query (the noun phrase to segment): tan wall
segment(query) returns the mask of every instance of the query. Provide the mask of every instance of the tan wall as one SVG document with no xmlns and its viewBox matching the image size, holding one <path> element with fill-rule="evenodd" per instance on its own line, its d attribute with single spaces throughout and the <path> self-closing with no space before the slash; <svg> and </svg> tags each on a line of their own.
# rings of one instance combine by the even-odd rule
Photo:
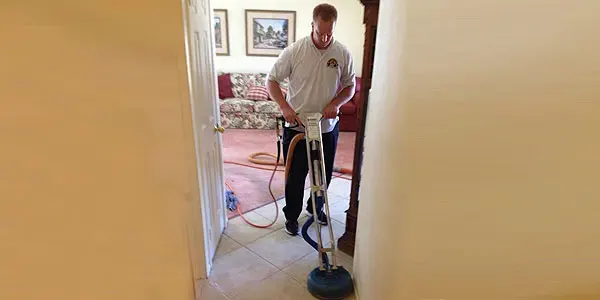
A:
<svg viewBox="0 0 600 300">
<path fill-rule="evenodd" d="M 493 1 L 489 0 L 382 0 L 376 67 L 368 127 L 360 210 L 358 245 L 355 268 L 361 299 L 530 300 L 600 300 L 600 32 L 600 1 L 522 0 Z"/>
<path fill-rule="evenodd" d="M 192 296 L 192 282 L 183 226 L 184 197 L 194 190 L 193 161 L 186 84 L 181 9 L 180 1 L 140 1 L 8 0 L 0 3 L 0 137 L 0 299 L 14 300 L 55 299 L 117 300 L 188 299 Z"/>
</svg>

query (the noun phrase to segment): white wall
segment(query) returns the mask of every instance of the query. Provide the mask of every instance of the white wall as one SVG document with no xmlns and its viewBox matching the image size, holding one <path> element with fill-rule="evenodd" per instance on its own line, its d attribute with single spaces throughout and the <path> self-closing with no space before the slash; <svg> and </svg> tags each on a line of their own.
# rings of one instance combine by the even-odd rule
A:
<svg viewBox="0 0 600 300">
<path fill-rule="evenodd" d="M 328 1 L 312 0 L 210 0 L 214 9 L 228 9 L 230 56 L 218 56 L 216 60 L 216 69 L 226 72 L 268 72 L 276 58 L 270 57 L 258 57 L 246 56 L 246 40 L 245 9 L 286 10 L 296 11 L 296 33 L 297 39 L 309 35 L 311 30 L 312 12 L 314 6 L 324 2 L 334 5 L 338 11 L 338 23 L 335 33 L 335 37 L 349 48 L 354 58 L 357 75 L 361 75 L 364 38 L 363 7 L 359 0 L 332 0 Z"/>
<path fill-rule="evenodd" d="M 600 2 L 596 0 L 504 0 L 381 0 L 379 44 L 377 49 L 360 196 L 357 245 L 354 268 L 361 299 L 429 300 L 600 300 L 600 97 Z"/>
<path fill-rule="evenodd" d="M 0 67 L 0 250 L 0 299 L 23 300 L 43 299 L 80 300 L 108 300 L 193 299 L 193 284 L 184 224 L 186 212 L 198 193 L 190 118 L 180 0 L 94 1 L 56 0 L 0 1 Z"/>
</svg>

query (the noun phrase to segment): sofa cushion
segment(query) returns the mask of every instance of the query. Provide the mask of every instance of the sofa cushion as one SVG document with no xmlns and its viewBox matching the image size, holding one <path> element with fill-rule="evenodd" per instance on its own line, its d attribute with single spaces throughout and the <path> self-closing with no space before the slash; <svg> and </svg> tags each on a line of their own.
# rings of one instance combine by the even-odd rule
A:
<svg viewBox="0 0 600 300">
<path fill-rule="evenodd" d="M 255 77 L 255 84 L 258 85 L 262 86 L 266 86 L 267 78 L 268 74 L 264 73 L 257 73 Z"/>
<path fill-rule="evenodd" d="M 268 101 L 269 99 L 269 94 L 265 86 L 255 85 L 251 85 L 248 90 L 245 98 L 249 100 L 262 101 Z"/>
<path fill-rule="evenodd" d="M 219 98 L 221 99 L 234 98 L 232 87 L 231 78 L 230 74 L 226 73 L 224 74 L 220 74 L 218 77 L 218 88 Z"/>
<path fill-rule="evenodd" d="M 221 112 L 255 112 L 255 101 L 251 100 L 244 99 L 238 98 L 232 98 L 228 99 L 225 99 L 220 102 L 220 108 Z"/>
<path fill-rule="evenodd" d="M 256 77 L 257 77 L 255 73 L 231 73 L 232 90 L 234 98 L 245 98 L 250 85 L 256 85 Z"/>
<path fill-rule="evenodd" d="M 280 111 L 279 107 L 277 103 L 273 101 L 256 101 L 254 104 L 254 109 L 256 112 L 263 113 L 268 113 L 273 114 L 280 113 Z"/>
<path fill-rule="evenodd" d="M 225 128 L 257 129 L 276 129 L 276 119 L 280 114 L 260 113 L 247 113 L 239 112 L 229 113 L 221 112 L 221 125 Z"/>
</svg>

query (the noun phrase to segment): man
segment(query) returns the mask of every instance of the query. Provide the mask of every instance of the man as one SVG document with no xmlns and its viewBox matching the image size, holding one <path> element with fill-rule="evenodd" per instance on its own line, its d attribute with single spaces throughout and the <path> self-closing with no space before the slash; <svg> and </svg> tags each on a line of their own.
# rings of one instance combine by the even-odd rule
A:
<svg viewBox="0 0 600 300">
<path fill-rule="evenodd" d="M 339 132 L 338 115 L 341 107 L 353 97 L 355 92 L 355 71 L 352 57 L 347 47 L 334 39 L 333 34 L 337 19 L 337 9 L 330 4 L 320 4 L 314 8 L 311 35 L 303 38 L 285 48 L 273 66 L 268 78 L 267 88 L 272 99 L 277 102 L 288 126 L 292 124 L 301 124 L 297 114 L 321 112 L 324 118 L 321 124 L 327 186 L 331 183 L 332 172 L 336 151 Z M 297 235 L 299 230 L 298 219 L 302 211 L 304 190 L 308 169 L 305 140 L 301 140 L 295 147 L 290 168 L 285 186 L 286 205 L 283 210 L 286 218 L 286 232 L 291 235 Z M 284 160 L 287 161 L 287 154 L 292 138 L 305 130 L 300 126 L 293 128 L 285 128 L 283 134 L 283 146 Z M 279 84 L 289 77 L 289 85 L 286 100 Z M 318 214 L 318 222 L 327 226 L 327 218 L 322 209 Z M 312 215 L 312 202 L 309 196 L 307 211 Z M 338 93 L 339 88 L 343 89 Z"/>
</svg>

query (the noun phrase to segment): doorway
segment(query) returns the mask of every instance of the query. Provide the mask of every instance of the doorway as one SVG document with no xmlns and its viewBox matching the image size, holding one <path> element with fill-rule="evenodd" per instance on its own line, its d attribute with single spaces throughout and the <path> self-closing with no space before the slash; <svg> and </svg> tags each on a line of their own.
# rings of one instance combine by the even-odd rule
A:
<svg viewBox="0 0 600 300">
<path fill-rule="evenodd" d="M 202 223 L 207 257 L 206 261 L 208 280 L 201 283 L 205 290 L 213 290 L 232 299 L 257 287 L 261 290 L 269 290 L 268 286 L 287 286 L 301 294 L 305 292 L 305 275 L 318 260 L 315 251 L 298 236 L 289 238 L 283 231 L 285 219 L 281 210 L 285 204 L 283 197 L 283 167 L 279 166 L 272 184 L 276 202 L 271 199 L 268 185 L 274 165 L 258 165 L 248 161 L 248 155 L 257 152 L 276 153 L 275 115 L 279 113 L 276 104 L 258 91 L 253 95 L 251 89 L 266 83 L 266 76 L 277 56 L 266 55 L 282 46 L 279 39 L 298 34 L 298 39 L 309 34 L 312 8 L 320 2 L 298 0 L 294 7 L 275 6 L 256 8 L 250 1 L 241 8 L 239 0 L 189 0 L 188 7 L 193 12 L 195 1 L 199 1 L 203 12 L 205 4 L 210 14 L 195 14 L 195 18 L 211 17 L 212 25 L 203 32 L 212 38 L 199 41 L 208 45 L 205 53 L 212 53 L 211 57 L 197 55 L 199 64 L 195 72 L 206 75 L 195 78 L 210 78 L 214 84 L 198 83 L 206 91 L 203 99 L 214 99 L 211 104 L 195 103 L 197 112 L 200 107 L 208 107 L 196 115 L 193 119 L 205 118 L 209 121 L 198 121 L 197 146 L 199 150 L 199 170 L 210 166 L 216 172 L 200 171 L 201 185 L 217 184 L 213 194 L 203 194 Z M 362 6 L 359 2 L 352 9 L 341 0 L 334 2 L 346 24 L 337 23 L 336 36 L 348 46 L 357 50 L 353 53 L 356 70 L 360 70 L 363 38 L 355 33 L 364 31 L 362 24 Z M 337 239 L 345 232 L 345 212 L 349 205 L 351 178 L 348 174 L 337 173 L 329 189 L 329 196 L 332 224 Z M 341 129 L 336 156 L 336 166 L 348 169 L 352 168 L 356 128 L 351 119 L 357 112 L 359 90 L 342 112 L 345 127 Z M 226 189 L 232 189 L 238 196 L 240 210 L 229 211 L 223 204 Z M 261 24 L 260 19 L 270 17 L 288 20 L 279 24 Z M 343 265 L 351 267 L 352 257 L 339 252 Z M 255 228 L 245 221 L 261 225 L 269 224 L 277 216 L 277 220 L 270 228 Z M 188 46 L 193 48 L 196 37 L 191 33 Z M 299 221 L 303 223 L 307 216 L 304 212 Z M 261 32 L 265 27 L 264 36 L 253 37 Z M 253 49 L 254 41 L 260 45 Z M 190 64 L 195 65 L 191 54 Z M 266 50 L 257 54 L 257 49 Z M 252 195 L 256 201 L 247 198 Z M 245 218 L 238 217 L 241 212 Z M 203 142 L 209 140 L 208 146 Z"/>
</svg>

